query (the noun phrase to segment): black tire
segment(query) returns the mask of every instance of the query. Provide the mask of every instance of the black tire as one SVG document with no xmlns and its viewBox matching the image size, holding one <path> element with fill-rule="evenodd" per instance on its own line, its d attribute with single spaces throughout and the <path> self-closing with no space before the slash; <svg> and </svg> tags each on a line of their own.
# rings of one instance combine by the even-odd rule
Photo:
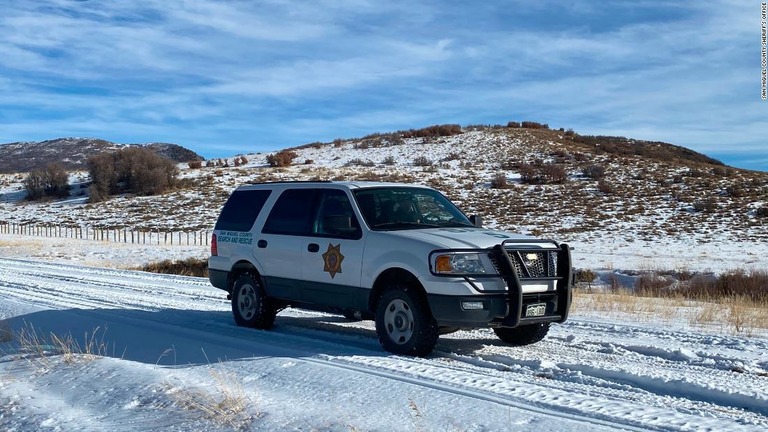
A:
<svg viewBox="0 0 768 432">
<path fill-rule="evenodd" d="M 529 345 L 541 341 L 547 334 L 550 327 L 550 322 L 521 326 L 514 328 L 495 328 L 493 329 L 496 335 L 505 343 L 518 346 Z"/>
<path fill-rule="evenodd" d="M 394 288 L 385 291 L 380 299 L 376 312 L 376 329 L 379 341 L 384 349 L 395 354 L 424 357 L 433 350 L 438 338 L 438 326 L 431 313 L 425 299 L 415 289 L 401 288 Z"/>
<path fill-rule="evenodd" d="M 232 306 L 232 310 L 235 322 L 238 326 L 242 326 L 263 329 L 268 329 L 273 326 L 277 310 L 272 300 L 266 295 L 258 277 L 249 273 L 243 273 L 238 277 L 233 286 L 231 298 Z"/>
</svg>

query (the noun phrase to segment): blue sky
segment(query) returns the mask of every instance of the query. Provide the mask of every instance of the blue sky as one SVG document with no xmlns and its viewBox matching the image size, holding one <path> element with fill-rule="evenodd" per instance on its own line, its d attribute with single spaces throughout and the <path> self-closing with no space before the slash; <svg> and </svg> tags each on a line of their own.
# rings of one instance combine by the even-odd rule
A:
<svg viewBox="0 0 768 432">
<path fill-rule="evenodd" d="M 95 137 L 123 143 L 161 141 L 181 144 L 209 158 L 276 149 L 308 143 L 441 124 L 505 124 L 510 120 L 532 120 L 586 134 L 616 135 L 669 142 L 699 151 L 735 166 L 768 171 L 768 102 L 760 99 L 760 2 L 756 0 L 678 1 L 588 1 L 328 0 L 324 1 L 166 0 L 0 0 L 0 142 L 34 141 L 67 136 Z"/>
</svg>

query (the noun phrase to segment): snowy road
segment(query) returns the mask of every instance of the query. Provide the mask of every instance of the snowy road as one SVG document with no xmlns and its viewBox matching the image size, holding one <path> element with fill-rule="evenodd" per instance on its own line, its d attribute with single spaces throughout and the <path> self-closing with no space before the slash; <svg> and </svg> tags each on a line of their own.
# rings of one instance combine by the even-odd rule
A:
<svg viewBox="0 0 768 432">
<path fill-rule="evenodd" d="M 669 330 L 646 323 L 613 322 L 596 317 L 578 316 L 554 328 L 543 342 L 526 348 L 504 346 L 490 330 L 464 331 L 442 336 L 433 354 L 425 359 L 391 356 L 380 348 L 371 322 L 349 322 L 338 316 L 294 310 L 282 311 L 271 332 L 234 327 L 225 293 L 211 287 L 205 279 L 4 259 L 0 259 L 0 315 L 16 330 L 31 325 L 40 333 L 83 335 L 97 331 L 109 355 L 123 360 L 99 360 L 102 368 L 134 365 L 131 374 L 142 375 L 139 370 L 175 372 L 216 363 L 228 368 L 247 389 L 252 382 L 266 416 L 250 424 L 252 429 L 405 430 L 504 430 L 768 430 L 768 340 Z M 143 430 L 150 424 L 168 430 L 171 419 L 151 419 L 150 413 L 121 410 L 113 415 L 86 419 L 59 415 L 56 423 L 63 431 L 86 423 L 95 430 Z M 13 412 L 0 412 L 0 428 L 24 430 L 48 419 L 42 407 L 15 402 Z M 13 380 L 0 381 L 0 400 L 17 401 L 46 387 L 46 377 L 22 378 L 17 374 Z M 0 378 L 13 369 L 1 358 L 13 358 L 12 349 L 0 343 Z M 57 395 L 56 406 L 82 405 L 84 395 Z M 398 414 L 397 404 L 411 405 L 407 415 Z"/>
</svg>

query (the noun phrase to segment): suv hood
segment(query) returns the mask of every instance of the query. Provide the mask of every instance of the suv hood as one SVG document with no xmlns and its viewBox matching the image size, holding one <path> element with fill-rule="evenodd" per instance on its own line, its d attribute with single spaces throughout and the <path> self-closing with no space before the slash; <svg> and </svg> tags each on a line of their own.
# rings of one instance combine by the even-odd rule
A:
<svg viewBox="0 0 768 432">
<path fill-rule="evenodd" d="M 437 248 L 454 249 L 465 249 L 474 248 L 483 249 L 490 248 L 503 241 L 511 239 L 538 240 L 537 238 L 530 236 L 489 229 L 469 227 L 451 228 L 432 228 L 408 230 L 387 231 L 387 235 L 415 240 L 432 244 Z M 541 240 L 541 243 L 533 243 L 544 247 L 552 247 L 552 241 Z"/>
</svg>

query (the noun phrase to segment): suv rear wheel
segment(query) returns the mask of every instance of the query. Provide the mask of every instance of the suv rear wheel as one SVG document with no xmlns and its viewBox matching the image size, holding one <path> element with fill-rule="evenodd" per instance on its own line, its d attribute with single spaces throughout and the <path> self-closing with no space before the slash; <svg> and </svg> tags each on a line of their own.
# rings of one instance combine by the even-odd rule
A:
<svg viewBox="0 0 768 432">
<path fill-rule="evenodd" d="M 519 346 L 532 344 L 540 341 L 545 337 L 549 330 L 550 326 L 549 322 L 521 326 L 513 328 L 495 328 L 493 329 L 496 335 L 504 342 L 513 345 Z"/>
<path fill-rule="evenodd" d="M 376 313 L 376 329 L 379 340 L 383 348 L 395 354 L 415 356 L 425 356 L 431 352 L 436 344 L 438 337 L 438 327 L 421 295 L 412 289 L 396 287 L 385 291 L 379 302 Z"/>
<path fill-rule="evenodd" d="M 232 310 L 235 322 L 239 326 L 251 327 L 261 329 L 268 329 L 273 326 L 276 314 L 276 309 L 271 299 L 267 297 L 259 281 L 259 278 L 249 273 L 243 273 L 238 277 L 233 286 L 232 295 Z"/>
</svg>

